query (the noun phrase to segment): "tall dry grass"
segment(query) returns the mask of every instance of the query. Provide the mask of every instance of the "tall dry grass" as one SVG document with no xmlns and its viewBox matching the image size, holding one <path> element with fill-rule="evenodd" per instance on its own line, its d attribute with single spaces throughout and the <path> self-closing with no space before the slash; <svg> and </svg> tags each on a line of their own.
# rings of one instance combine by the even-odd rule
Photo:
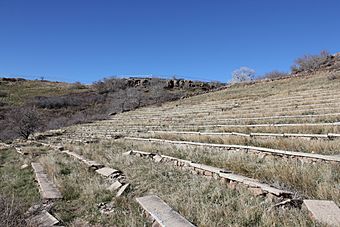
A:
<svg viewBox="0 0 340 227">
<path fill-rule="evenodd" d="M 159 196 L 171 206 L 190 221 L 200 226 L 308 226 L 316 224 L 309 217 L 305 210 L 291 209 L 284 210 L 280 209 L 268 210 L 273 204 L 265 199 L 251 195 L 247 190 L 241 189 L 237 191 L 229 189 L 223 184 L 213 179 L 210 180 L 200 176 L 191 175 L 190 173 L 181 171 L 172 166 L 164 164 L 158 164 L 142 158 L 131 156 L 124 156 L 121 154 L 131 147 L 131 144 L 116 142 L 103 142 L 103 143 L 87 145 L 81 147 L 70 145 L 67 148 L 85 156 L 86 158 L 98 161 L 108 166 L 122 170 L 127 176 L 128 181 L 132 183 L 132 188 L 127 197 L 132 199 L 127 202 L 135 203 L 132 198 L 149 194 L 155 194 Z M 135 213 L 130 217 L 135 221 L 135 215 L 139 216 Z M 138 148 L 145 148 L 141 146 Z"/>
<path fill-rule="evenodd" d="M 228 151 L 224 149 L 220 149 L 194 146 L 165 144 L 142 142 L 129 142 L 125 141 L 124 143 L 129 143 L 131 149 L 135 149 L 163 154 L 172 156 L 230 170 L 240 174 L 266 182 L 280 188 L 290 190 L 296 193 L 303 198 L 320 199 L 326 199 L 333 200 L 340 205 L 340 192 L 339 188 L 340 178 L 340 167 L 338 164 L 324 163 L 302 163 L 297 160 L 284 159 L 280 157 L 270 156 L 266 157 L 240 151 Z"/>
</svg>

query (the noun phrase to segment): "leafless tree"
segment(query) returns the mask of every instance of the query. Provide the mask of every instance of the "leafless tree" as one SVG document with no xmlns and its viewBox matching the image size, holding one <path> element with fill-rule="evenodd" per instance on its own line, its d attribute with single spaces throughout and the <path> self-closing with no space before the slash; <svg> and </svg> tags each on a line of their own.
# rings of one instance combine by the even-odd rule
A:
<svg viewBox="0 0 340 227">
<path fill-rule="evenodd" d="M 26 139 L 33 133 L 37 131 L 39 129 L 41 121 L 40 120 L 39 113 L 33 108 L 22 108 L 17 110 L 13 120 L 14 120 L 14 126 L 18 135 Z"/>
<path fill-rule="evenodd" d="M 240 67 L 240 68 L 233 71 L 232 74 L 232 78 L 231 82 L 234 83 L 246 82 L 249 81 L 253 80 L 256 72 L 252 69 L 248 67 Z"/>
</svg>

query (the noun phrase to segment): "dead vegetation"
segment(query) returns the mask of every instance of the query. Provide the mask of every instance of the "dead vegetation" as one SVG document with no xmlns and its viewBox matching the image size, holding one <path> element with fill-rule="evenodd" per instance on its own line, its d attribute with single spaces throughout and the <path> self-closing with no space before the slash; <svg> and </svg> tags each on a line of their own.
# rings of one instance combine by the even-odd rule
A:
<svg viewBox="0 0 340 227">
<path fill-rule="evenodd" d="M 5 149 L 0 151 L 0 226 L 13 227 L 21 226 L 25 226 L 26 212 L 31 205 L 39 202 L 39 193 L 34 183 L 34 178 L 32 173 L 30 169 L 28 168 L 21 169 L 21 167 L 24 163 L 24 160 L 12 149 Z"/>
</svg>

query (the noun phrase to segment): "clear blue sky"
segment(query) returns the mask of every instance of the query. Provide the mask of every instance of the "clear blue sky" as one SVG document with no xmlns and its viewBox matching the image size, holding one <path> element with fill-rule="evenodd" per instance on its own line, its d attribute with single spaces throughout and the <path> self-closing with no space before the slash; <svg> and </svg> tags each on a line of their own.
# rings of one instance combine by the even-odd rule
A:
<svg viewBox="0 0 340 227">
<path fill-rule="evenodd" d="M 234 1 L 223 0 L 219 1 L 197 0 L 134 0 L 101 0 L 95 1 L 77 0 L 0 0 L 0 76 L 21 76 L 33 79 L 43 76 L 51 80 L 91 82 L 110 75 L 136 75 L 140 74 L 167 75 L 179 75 L 187 78 L 226 81 L 230 79 L 232 71 L 241 66 L 247 66 L 255 69 L 258 75 L 275 69 L 288 71 L 294 59 L 306 53 L 316 53 L 324 49 L 334 52 L 340 51 L 340 1 L 334 0 L 315 1 L 311 0 L 242 0 Z"/>
</svg>

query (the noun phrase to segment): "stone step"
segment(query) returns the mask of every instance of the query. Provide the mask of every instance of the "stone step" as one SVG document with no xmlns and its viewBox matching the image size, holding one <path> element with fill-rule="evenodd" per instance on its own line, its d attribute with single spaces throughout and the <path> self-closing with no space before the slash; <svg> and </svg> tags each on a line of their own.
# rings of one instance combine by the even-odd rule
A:
<svg viewBox="0 0 340 227">
<path fill-rule="evenodd" d="M 152 219 L 156 222 L 151 226 L 172 227 L 191 227 L 195 226 L 187 220 L 177 212 L 169 206 L 157 196 L 153 195 L 149 195 L 151 196 L 147 196 L 136 198 L 137 201 L 144 210 L 148 212 Z"/>
<path fill-rule="evenodd" d="M 241 149 L 248 152 L 248 151 L 261 152 L 267 153 L 272 155 L 283 156 L 291 156 L 299 158 L 303 158 L 308 159 L 314 161 L 326 161 L 338 163 L 340 162 L 340 158 L 336 156 L 316 154 L 312 153 L 308 153 L 289 151 L 273 149 L 260 147 L 248 146 L 240 145 L 220 144 L 206 143 L 186 141 L 180 141 L 166 140 L 150 138 L 125 137 L 124 139 L 129 140 L 133 140 L 137 141 L 165 143 L 176 144 L 180 144 L 200 146 L 204 146 L 224 148 L 231 149 Z"/>
<path fill-rule="evenodd" d="M 102 167 L 104 168 L 97 169 L 96 172 L 101 175 L 105 177 L 108 177 L 115 173 L 121 173 L 121 171 L 107 167 Z"/>
<path fill-rule="evenodd" d="M 35 173 L 37 182 L 38 182 L 40 188 L 40 192 L 43 199 L 60 199 L 63 197 L 62 196 L 58 188 L 49 180 L 47 176 L 44 172 L 43 167 L 38 163 L 31 163 L 33 169 Z"/>
<path fill-rule="evenodd" d="M 42 212 L 26 220 L 26 223 L 30 226 L 44 227 L 55 226 L 60 222 L 53 216 L 48 212 L 45 210 L 42 211 Z"/>
<path fill-rule="evenodd" d="M 339 227 L 340 225 L 340 209 L 333 201 L 321 200 L 304 200 L 303 202 L 304 204 L 311 214 L 312 217 L 317 221 L 321 223 L 326 224 L 331 226 L 335 226 Z"/>
</svg>

